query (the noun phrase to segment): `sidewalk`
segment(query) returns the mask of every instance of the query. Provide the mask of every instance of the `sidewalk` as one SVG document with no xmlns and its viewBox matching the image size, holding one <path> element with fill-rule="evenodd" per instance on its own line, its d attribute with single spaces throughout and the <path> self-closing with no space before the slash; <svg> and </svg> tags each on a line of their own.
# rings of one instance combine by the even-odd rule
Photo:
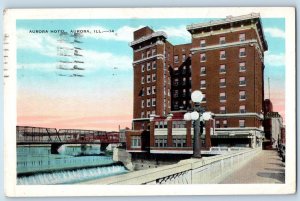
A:
<svg viewBox="0 0 300 201">
<path fill-rule="evenodd" d="M 219 183 L 224 184 L 245 184 L 266 183 L 285 183 L 285 164 L 281 160 L 276 150 L 263 150 L 255 157 L 240 168 L 228 176 L 222 181 Z"/>
</svg>

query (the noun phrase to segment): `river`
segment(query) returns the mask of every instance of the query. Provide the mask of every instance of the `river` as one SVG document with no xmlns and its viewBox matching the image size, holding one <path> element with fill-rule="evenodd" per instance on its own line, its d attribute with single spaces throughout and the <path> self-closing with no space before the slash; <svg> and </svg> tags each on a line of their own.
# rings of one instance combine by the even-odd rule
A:
<svg viewBox="0 0 300 201">
<path fill-rule="evenodd" d="M 51 146 L 17 146 L 17 171 L 18 175 L 17 180 L 17 184 L 22 185 L 42 185 L 65 184 L 72 184 L 85 181 L 102 178 L 114 175 L 123 174 L 128 172 L 123 165 L 116 163 L 112 160 L 112 156 L 108 154 L 100 153 L 100 149 L 99 145 L 82 146 L 74 145 L 64 145 L 58 150 L 60 154 L 51 154 Z"/>
</svg>

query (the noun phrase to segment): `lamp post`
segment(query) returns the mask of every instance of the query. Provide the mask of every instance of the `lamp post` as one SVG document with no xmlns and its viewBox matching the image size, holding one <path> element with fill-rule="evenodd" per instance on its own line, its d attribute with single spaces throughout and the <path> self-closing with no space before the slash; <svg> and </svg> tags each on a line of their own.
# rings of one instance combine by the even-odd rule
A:
<svg viewBox="0 0 300 201">
<path fill-rule="evenodd" d="M 200 142 L 201 136 L 203 132 L 203 120 L 206 121 L 210 119 L 211 117 L 211 113 L 209 112 L 204 112 L 204 110 L 200 105 L 201 102 L 204 96 L 203 95 L 201 91 L 197 90 L 196 90 L 191 94 L 191 98 L 194 104 L 193 110 L 192 112 L 188 112 L 184 114 L 184 119 L 187 121 L 193 120 L 194 121 L 193 125 L 194 129 L 194 134 L 193 153 L 193 157 L 196 158 L 201 158 L 201 144 Z M 200 132 L 200 136 L 199 138 L 199 134 Z"/>
</svg>

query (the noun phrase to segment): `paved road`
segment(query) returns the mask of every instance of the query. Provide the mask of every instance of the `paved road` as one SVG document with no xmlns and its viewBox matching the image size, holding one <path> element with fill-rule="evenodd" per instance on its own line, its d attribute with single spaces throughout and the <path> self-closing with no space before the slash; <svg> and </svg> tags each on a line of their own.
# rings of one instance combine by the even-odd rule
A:
<svg viewBox="0 0 300 201">
<path fill-rule="evenodd" d="M 276 150 L 263 150 L 256 156 L 240 168 L 228 176 L 220 183 L 225 184 L 245 184 L 266 183 L 285 183 L 285 164 L 281 160 Z"/>
</svg>

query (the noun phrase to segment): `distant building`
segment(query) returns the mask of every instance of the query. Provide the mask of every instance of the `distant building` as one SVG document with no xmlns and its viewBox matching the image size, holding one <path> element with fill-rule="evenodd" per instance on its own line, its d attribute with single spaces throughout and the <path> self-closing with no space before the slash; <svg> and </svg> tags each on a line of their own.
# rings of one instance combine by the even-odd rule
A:
<svg viewBox="0 0 300 201">
<path fill-rule="evenodd" d="M 285 143 L 285 128 L 283 124 L 283 120 L 281 116 L 278 112 L 274 112 L 273 109 L 273 105 L 271 101 L 272 100 L 266 99 L 264 102 L 264 119 L 263 123 L 265 134 L 264 148 L 267 149 L 271 149 L 276 148 L 281 142 L 281 138 Z"/>
<path fill-rule="evenodd" d="M 186 30 L 191 33 L 191 44 L 173 45 L 167 40 L 167 33 L 159 31 L 155 32 L 149 27 L 142 28 L 134 32 L 134 40 L 130 45 L 133 50 L 134 90 L 133 127 L 131 131 L 127 131 L 127 151 L 132 152 L 146 152 L 156 154 L 162 153 L 167 154 L 192 154 L 193 130 L 191 123 L 183 120 L 183 115 L 191 106 L 191 93 L 195 90 L 201 90 L 204 96 L 201 106 L 215 114 L 214 121 L 206 122 L 204 132 L 211 136 L 211 140 L 202 136 L 204 147 L 215 146 L 229 146 L 252 147 L 260 146 L 264 135 L 262 124 L 263 117 L 262 113 L 264 100 L 264 53 L 268 48 L 263 32 L 263 28 L 259 14 L 254 13 L 236 17 L 229 16 L 225 19 L 196 24 L 188 25 Z"/>
</svg>

